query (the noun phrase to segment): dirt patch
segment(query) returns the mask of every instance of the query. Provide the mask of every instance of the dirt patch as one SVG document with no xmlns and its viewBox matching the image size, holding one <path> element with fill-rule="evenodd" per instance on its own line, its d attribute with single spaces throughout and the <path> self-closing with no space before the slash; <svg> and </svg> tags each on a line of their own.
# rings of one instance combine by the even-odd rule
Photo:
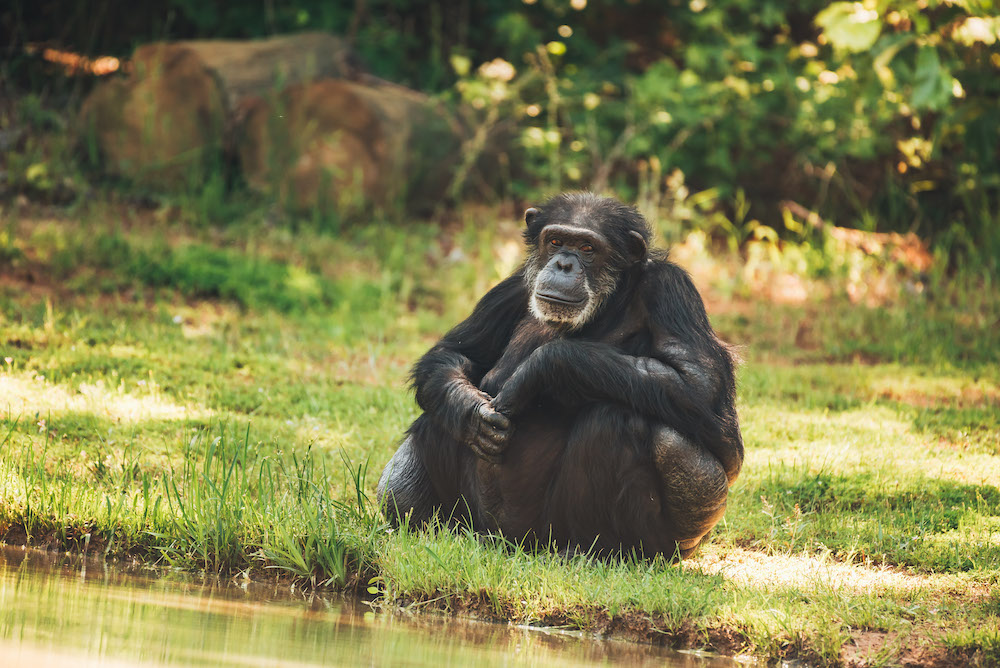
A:
<svg viewBox="0 0 1000 668">
<path fill-rule="evenodd" d="M 735 654 L 746 645 L 745 637 L 732 628 L 698 627 L 686 620 L 677 625 L 658 615 L 631 610 L 612 615 L 601 605 L 592 605 L 553 610 L 530 622 L 529 626 L 557 630 L 573 629 L 586 634 L 682 649 L 707 649 L 723 654 Z M 391 602 L 390 606 L 411 609 L 430 610 L 497 623 L 507 623 L 521 616 L 517 610 L 497 610 L 493 595 L 485 590 L 476 594 L 455 594 L 433 597 L 428 600 L 402 599 Z"/>
<path fill-rule="evenodd" d="M 886 645 L 887 649 L 897 649 L 896 654 L 887 654 L 898 658 L 894 661 L 904 668 L 955 668 L 965 666 L 980 668 L 998 665 L 995 658 L 983 655 L 980 651 L 961 653 L 953 653 L 943 646 L 943 630 L 929 625 L 920 625 L 911 636 L 922 639 L 908 647 L 897 647 L 890 643 Z M 845 666 L 851 667 L 858 666 L 881 665 L 887 662 L 870 661 L 867 663 L 859 662 L 848 655 L 846 651 L 843 657 Z M 876 654 L 873 658 L 879 658 Z M 882 657 L 886 656 L 884 651 Z"/>
<path fill-rule="evenodd" d="M 936 408 L 940 407 L 951 408 L 1000 408 L 1000 388 L 971 386 L 963 388 L 955 392 L 949 392 L 945 394 L 930 393 L 914 389 L 903 389 L 888 387 L 880 389 L 876 395 L 880 398 L 904 403 L 921 408 Z"/>
<path fill-rule="evenodd" d="M 30 536 L 23 523 L 15 523 L 4 528 L 0 526 L 0 542 L 10 545 L 28 547 L 47 552 L 70 552 L 85 556 L 89 555 L 104 554 L 107 544 L 107 538 L 98 532 L 92 532 L 87 526 L 68 526 L 59 531 L 51 529 Z"/>
<path fill-rule="evenodd" d="M 37 300 L 54 295 L 65 296 L 71 294 L 52 274 L 44 264 L 28 259 L 23 259 L 18 264 L 6 266 L 0 274 L 0 293 L 22 296 L 33 300 Z"/>
<path fill-rule="evenodd" d="M 845 645 L 841 655 L 845 666 L 865 666 L 878 663 L 881 657 L 899 654 L 901 647 L 898 634 L 894 633 L 868 632 L 863 631 L 852 634 L 852 641 Z"/>
<path fill-rule="evenodd" d="M 991 592 L 986 585 L 975 585 L 958 576 L 945 574 L 919 574 L 894 567 L 847 563 L 805 555 L 772 555 L 740 548 L 732 548 L 723 553 L 703 553 L 685 562 L 684 567 L 710 574 L 718 574 L 740 585 L 764 588 L 790 586 L 826 587 L 835 590 L 841 589 L 875 595 L 881 592 L 934 592 L 976 600 L 988 597 Z"/>
<path fill-rule="evenodd" d="M 897 665 L 907 668 L 954 668 L 960 666 L 977 665 L 973 657 L 956 655 L 942 648 L 940 641 L 941 631 L 935 628 L 924 628 L 910 636 L 924 639 L 914 646 L 904 647 L 902 638 L 896 633 L 886 633 L 870 631 L 854 631 L 850 642 L 845 644 L 841 656 L 842 664 L 848 668 L 859 668 L 882 665 Z"/>
<path fill-rule="evenodd" d="M 27 533 L 23 525 L 16 524 L 12 526 L 4 527 L 0 531 L 0 540 L 11 545 L 27 546 L 29 542 Z"/>
<path fill-rule="evenodd" d="M 904 569 L 863 563 L 852 564 L 806 555 L 770 555 L 736 547 L 722 554 L 704 553 L 684 563 L 684 567 L 711 574 L 718 574 L 742 586 L 766 590 L 778 587 L 799 587 L 815 589 L 843 590 L 875 597 L 890 593 L 927 594 L 937 599 L 954 598 L 973 604 L 986 600 L 993 594 L 990 586 L 984 583 L 970 583 L 968 579 L 956 575 L 914 573 Z M 943 645 L 944 628 L 924 623 L 903 637 L 899 633 L 862 629 L 850 629 L 850 641 L 843 646 L 840 659 L 843 666 L 852 667 L 880 665 L 898 665 L 910 668 L 938 668 L 980 665 L 980 657 L 954 654 Z M 736 653 L 733 649 L 715 645 L 721 652 Z M 800 654 L 799 659 L 810 660 Z M 914 638 L 921 639 L 915 645 Z"/>
</svg>

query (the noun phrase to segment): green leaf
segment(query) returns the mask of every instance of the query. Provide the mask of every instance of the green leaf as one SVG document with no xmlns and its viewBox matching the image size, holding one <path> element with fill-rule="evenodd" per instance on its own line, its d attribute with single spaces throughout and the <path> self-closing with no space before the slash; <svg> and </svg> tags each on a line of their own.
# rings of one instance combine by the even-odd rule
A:
<svg viewBox="0 0 1000 668">
<path fill-rule="evenodd" d="M 892 87 L 895 83 L 895 76 L 890 65 L 891 61 L 896 57 L 900 50 L 913 42 L 915 38 L 911 36 L 896 40 L 885 47 L 873 60 L 873 69 L 884 87 Z"/>
<path fill-rule="evenodd" d="M 827 39 L 836 49 L 856 52 L 870 49 L 881 34 L 881 24 L 877 11 L 866 9 L 860 2 L 835 2 L 819 13 L 814 21 L 822 28 Z"/>
<path fill-rule="evenodd" d="M 936 110 L 944 106 L 949 100 L 951 96 L 951 74 L 941 63 L 937 50 L 930 46 L 922 46 L 918 52 L 916 61 L 915 78 L 911 99 L 911 105 L 916 109 L 926 108 Z"/>
</svg>

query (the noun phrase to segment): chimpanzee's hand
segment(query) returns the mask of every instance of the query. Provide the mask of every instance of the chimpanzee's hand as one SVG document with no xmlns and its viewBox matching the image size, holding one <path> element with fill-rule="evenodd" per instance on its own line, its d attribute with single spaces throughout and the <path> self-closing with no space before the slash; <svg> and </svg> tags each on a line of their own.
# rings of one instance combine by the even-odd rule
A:
<svg viewBox="0 0 1000 668">
<path fill-rule="evenodd" d="M 493 411 L 509 418 L 515 415 L 521 408 L 521 402 L 517 401 L 517 393 L 516 388 L 511 388 L 509 381 L 492 401 L 490 405 Z"/>
<path fill-rule="evenodd" d="M 466 441 L 475 454 L 486 461 L 496 464 L 502 462 L 502 454 L 506 448 L 508 439 L 511 432 L 511 422 L 506 416 L 493 409 L 491 402 L 487 401 L 477 405 L 469 419 L 467 436 Z"/>
</svg>

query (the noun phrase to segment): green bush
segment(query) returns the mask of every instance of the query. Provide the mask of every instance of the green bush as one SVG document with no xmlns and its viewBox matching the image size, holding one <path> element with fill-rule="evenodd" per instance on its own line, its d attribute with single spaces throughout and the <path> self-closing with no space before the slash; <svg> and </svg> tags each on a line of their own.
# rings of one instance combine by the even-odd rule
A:
<svg viewBox="0 0 1000 668">
<path fill-rule="evenodd" d="M 725 202 L 744 190 L 751 204 L 750 214 L 777 226 L 782 200 L 793 200 L 841 225 L 864 226 L 873 219 L 887 229 L 912 230 L 980 248 L 985 259 L 1000 257 L 997 204 L 1000 199 L 1000 109 L 997 105 L 1000 19 L 971 4 L 946 2 L 814 3 L 788 8 L 785 4 L 742 0 L 714 3 L 695 1 L 656 13 L 649 3 L 617 3 L 592 10 L 605 18 L 594 32 L 587 9 L 565 19 L 572 35 L 525 54 L 526 70 L 507 86 L 521 97 L 511 103 L 512 110 L 524 112 L 522 139 L 538 179 L 548 180 L 550 188 L 610 186 L 627 195 L 652 190 L 668 197 L 667 176 L 678 168 L 696 188 L 711 189 Z M 616 48 L 607 26 L 637 21 L 651 15 L 652 24 L 634 40 Z M 637 52 L 651 51 L 641 68 L 630 62 Z M 594 45 L 611 40 L 612 46 L 600 52 Z"/>
<path fill-rule="evenodd" d="M 109 11 L 75 21 L 65 34 L 77 47 L 126 54 L 134 43 L 158 39 L 209 37 L 243 38 L 308 29 L 326 30 L 351 37 L 367 68 L 385 78 L 465 102 L 473 128 L 486 129 L 469 143 L 463 174 L 492 132 L 517 139 L 518 159 L 502 168 L 505 192 L 522 199 L 570 188 L 609 190 L 654 209 L 670 208 L 677 171 L 694 192 L 705 192 L 738 228 L 737 212 L 781 231 L 783 201 L 792 200 L 837 225 L 915 231 L 994 270 L 1000 257 L 1000 105 L 1000 15 L 992 4 L 949 0 L 780 3 L 775 0 L 605 0 L 480 1 L 453 11 L 412 0 L 377 0 L 365 3 L 294 0 L 264 12 L 240 5 L 163 0 L 142 11 Z M 20 0 L 1 17 L 24 40 L 49 20 Z M 50 168 L 33 158 L 22 165 L 11 158 L 10 173 L 34 188 L 51 187 Z M 3 67 L 13 75 L 22 74 L 16 59 Z"/>
</svg>

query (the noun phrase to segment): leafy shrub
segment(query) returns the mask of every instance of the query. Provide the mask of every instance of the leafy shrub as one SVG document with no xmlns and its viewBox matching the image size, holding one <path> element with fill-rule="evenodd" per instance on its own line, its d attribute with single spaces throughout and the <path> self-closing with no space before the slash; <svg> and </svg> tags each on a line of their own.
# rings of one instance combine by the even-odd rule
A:
<svg viewBox="0 0 1000 668">
<path fill-rule="evenodd" d="M 669 179 L 679 170 L 694 192 L 707 191 L 731 217 L 748 202 L 746 216 L 781 231 L 783 201 L 791 200 L 840 225 L 913 230 L 996 269 L 1000 251 L 1000 105 L 1000 15 L 992 4 L 950 0 L 879 0 L 785 3 L 774 0 L 608 0 L 600 2 L 581 0 L 484 0 L 446 11 L 437 3 L 385 0 L 362 3 L 295 0 L 262 12 L 248 6 L 164 0 L 144 10 L 109 11 L 69 23 L 64 38 L 82 48 L 106 48 L 123 56 L 134 43 L 158 39 L 209 37 L 243 38 L 308 29 L 326 30 L 351 37 L 369 69 L 385 78 L 464 101 L 479 115 L 468 120 L 490 131 L 512 127 L 523 158 L 503 167 L 508 193 L 520 199 L 567 188 L 593 188 L 655 203 L 671 199 Z M 8 170 L 35 190 L 55 187 L 52 164 L 33 158 Z M 21 0 L 4 17 L 18 26 L 17 35 L 32 35 L 50 19 Z M 469 153 L 486 150 L 486 132 L 467 145 Z M 219 196 L 209 193 L 203 206 L 218 209 Z M 174 17 L 168 27 L 158 23 L 165 14 Z M 458 171 L 460 177 L 473 160 L 470 156 Z M 21 72 L 16 62 L 4 68 Z"/>
<path fill-rule="evenodd" d="M 526 52 L 506 54 L 521 71 L 501 88 L 489 82 L 491 67 L 471 71 L 459 85 L 464 100 L 488 110 L 499 103 L 520 120 L 528 174 L 547 191 L 573 187 L 611 188 L 626 197 L 648 193 L 669 197 L 669 176 L 679 169 L 695 189 L 709 190 L 733 212 L 744 193 L 751 215 L 781 230 L 783 200 L 792 200 L 841 225 L 913 230 L 977 251 L 994 266 L 1000 251 L 997 205 L 1000 200 L 1000 108 L 994 102 L 1000 90 L 1000 18 L 984 6 L 940 1 L 848 2 L 795 4 L 739 0 L 714 3 L 693 0 L 657 10 L 652 3 L 614 2 L 560 14 L 559 3 L 545 3 L 549 16 L 530 25 L 562 23 L 554 40 L 541 30 L 531 32 L 515 18 L 528 10 L 512 11 L 505 23 L 512 50 L 524 49 L 525 35 L 539 40 Z"/>
</svg>

